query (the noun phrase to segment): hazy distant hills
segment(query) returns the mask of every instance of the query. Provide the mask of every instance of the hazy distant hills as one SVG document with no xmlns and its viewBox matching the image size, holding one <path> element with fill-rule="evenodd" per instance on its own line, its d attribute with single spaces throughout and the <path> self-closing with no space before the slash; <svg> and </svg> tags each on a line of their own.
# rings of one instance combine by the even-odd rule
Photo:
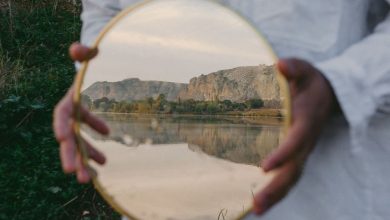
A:
<svg viewBox="0 0 390 220">
<path fill-rule="evenodd" d="M 82 92 L 83 95 L 87 95 L 94 100 L 104 97 L 118 101 L 126 101 L 141 100 L 145 99 L 149 97 L 156 97 L 160 94 L 166 94 L 166 99 L 172 101 L 177 99 L 179 93 L 187 88 L 188 85 L 183 83 L 166 82 L 158 81 L 142 81 L 137 78 L 132 78 L 130 79 L 126 79 L 122 81 L 116 82 L 97 82 L 92 85 Z"/>
<path fill-rule="evenodd" d="M 222 70 L 212 73 L 192 78 L 188 84 L 182 83 L 155 81 L 143 81 L 137 78 L 132 78 L 117 82 L 96 82 L 81 93 L 87 95 L 94 100 L 104 97 L 118 101 L 126 101 L 143 100 L 149 97 L 156 98 L 159 94 L 164 94 L 167 100 L 172 101 L 191 99 L 198 101 L 230 100 L 234 102 L 244 102 L 250 99 L 263 99 L 265 103 L 274 101 L 279 102 L 280 98 L 280 90 L 274 72 L 274 66 L 258 65 L 260 66 L 251 66 L 239 67 L 232 69 Z"/>
</svg>

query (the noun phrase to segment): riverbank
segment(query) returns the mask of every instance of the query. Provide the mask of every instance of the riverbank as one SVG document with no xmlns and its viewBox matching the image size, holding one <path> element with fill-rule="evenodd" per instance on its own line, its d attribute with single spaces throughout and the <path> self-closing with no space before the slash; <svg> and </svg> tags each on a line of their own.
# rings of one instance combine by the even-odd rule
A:
<svg viewBox="0 0 390 220">
<path fill-rule="evenodd" d="M 187 113 L 180 113 L 148 112 L 128 112 L 122 113 L 124 112 L 106 111 L 105 112 L 99 111 L 91 111 L 97 114 L 102 114 L 106 113 L 111 114 L 119 114 L 140 115 L 145 115 L 178 116 L 213 116 L 217 117 L 221 116 L 221 117 L 225 116 L 238 117 L 249 117 L 270 118 L 280 118 L 281 121 L 284 117 L 283 114 L 283 110 L 279 109 L 269 109 L 265 108 L 263 109 L 259 109 L 244 111 L 235 111 L 221 112 L 212 114 L 204 113 L 195 113 L 191 112 Z"/>
<path fill-rule="evenodd" d="M 285 122 L 283 117 L 265 117 L 253 116 L 231 115 L 207 115 L 185 114 L 155 114 L 133 113 L 126 113 L 104 112 L 94 112 L 94 114 L 99 115 L 107 120 L 110 120 L 110 118 L 117 120 L 126 120 L 131 117 L 136 118 L 153 118 L 157 120 L 161 118 L 170 118 L 173 120 L 185 120 L 189 121 L 194 120 L 204 120 L 208 121 L 219 120 L 224 120 L 235 123 L 254 124 L 260 125 L 279 126 L 284 126 Z"/>
</svg>

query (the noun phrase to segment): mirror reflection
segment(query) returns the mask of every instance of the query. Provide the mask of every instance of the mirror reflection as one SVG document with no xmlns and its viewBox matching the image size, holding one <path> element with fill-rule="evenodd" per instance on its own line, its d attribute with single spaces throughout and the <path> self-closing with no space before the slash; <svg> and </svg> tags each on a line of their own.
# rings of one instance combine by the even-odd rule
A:
<svg viewBox="0 0 390 220">
<path fill-rule="evenodd" d="M 232 11 L 212 1 L 178 0 L 159 1 L 151 2 L 132 8 L 102 33 L 97 42 L 100 55 L 86 66 L 80 91 L 80 99 L 83 106 L 97 115 L 109 125 L 111 131 L 109 136 L 101 136 L 86 127 L 81 128 L 81 137 L 107 155 L 107 165 L 99 166 L 91 162 L 90 166 L 98 173 L 95 182 L 110 203 L 125 215 L 137 219 L 236 219 L 251 207 L 253 194 L 266 184 L 269 179 L 259 168 L 259 162 L 281 143 L 286 122 L 284 105 L 285 97 L 278 80 L 274 64 L 277 60 L 268 45 L 250 25 Z"/>
<path fill-rule="evenodd" d="M 107 122 L 111 130 L 112 135 L 108 137 L 101 136 L 89 131 L 91 136 L 94 140 L 105 141 L 113 141 L 130 148 L 135 148 L 146 144 L 155 145 L 161 145 L 187 143 L 191 151 L 199 151 L 215 157 L 231 161 L 232 162 L 258 166 L 260 161 L 272 151 L 274 146 L 278 145 L 282 134 L 279 119 L 262 119 L 237 117 L 209 116 L 170 116 L 140 115 L 103 113 L 98 115 Z"/>
</svg>

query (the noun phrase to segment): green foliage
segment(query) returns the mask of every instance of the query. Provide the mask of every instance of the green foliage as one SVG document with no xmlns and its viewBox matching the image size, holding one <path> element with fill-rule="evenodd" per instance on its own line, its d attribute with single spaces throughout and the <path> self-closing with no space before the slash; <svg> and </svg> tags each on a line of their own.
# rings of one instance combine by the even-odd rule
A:
<svg viewBox="0 0 390 220">
<path fill-rule="evenodd" d="M 248 108 L 254 109 L 258 109 L 264 106 L 264 102 L 260 99 L 251 99 L 247 101 L 246 104 Z"/>
<path fill-rule="evenodd" d="M 168 105 L 168 101 L 166 100 L 166 96 L 164 94 L 160 94 L 155 101 L 154 106 L 154 107 L 157 111 L 161 111 L 160 112 L 165 110 L 166 106 Z"/>
<path fill-rule="evenodd" d="M 223 114 L 236 111 L 242 111 L 262 108 L 264 104 L 261 99 L 251 99 L 244 103 L 239 103 L 228 100 L 220 101 L 217 98 L 216 101 L 196 101 L 192 99 L 186 100 L 170 101 L 166 100 L 165 94 L 161 94 L 156 98 L 149 97 L 144 100 L 140 100 L 128 102 L 120 102 L 104 97 L 94 100 L 92 105 L 90 105 L 90 97 L 83 95 L 84 104 L 87 106 L 91 106 L 89 110 L 103 112 L 132 113 L 166 114 L 173 114 L 177 113 L 182 114 L 201 114 L 206 115 Z"/>
<path fill-rule="evenodd" d="M 220 110 L 218 103 L 209 103 L 207 106 L 207 113 L 211 114 L 215 114 L 221 111 Z"/>
<path fill-rule="evenodd" d="M 58 145 L 53 136 L 51 125 L 53 108 L 69 87 L 73 79 L 74 73 L 73 63 L 68 58 L 68 46 L 79 38 L 80 23 L 79 18 L 80 4 L 77 0 L 75 5 L 71 1 L 17 0 L 11 2 L 12 8 L 0 13 L 0 171 L 0 219 L 110 219 L 119 217 L 103 201 L 90 185 L 82 186 L 77 184 L 74 177 L 67 176 L 62 173 L 58 156 Z"/>
</svg>

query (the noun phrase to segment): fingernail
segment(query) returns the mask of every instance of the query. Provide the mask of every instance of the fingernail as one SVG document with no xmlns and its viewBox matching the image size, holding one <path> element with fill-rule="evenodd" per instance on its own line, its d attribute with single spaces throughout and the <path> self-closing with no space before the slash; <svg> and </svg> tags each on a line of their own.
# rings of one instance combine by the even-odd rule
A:
<svg viewBox="0 0 390 220">
<path fill-rule="evenodd" d="M 253 202 L 253 211 L 255 215 L 260 215 L 262 210 L 260 205 L 257 201 L 256 198 Z"/>
<path fill-rule="evenodd" d="M 267 172 L 272 169 L 273 169 L 274 165 L 272 162 L 273 161 L 264 161 L 263 166 L 262 167 L 265 172 Z"/>
<path fill-rule="evenodd" d="M 268 199 L 266 198 L 264 198 L 261 203 L 262 203 L 260 212 L 256 215 L 261 215 L 263 214 L 268 210 L 269 206 Z"/>
<path fill-rule="evenodd" d="M 85 184 L 89 182 L 90 181 L 90 177 L 87 171 L 86 170 L 82 170 L 82 172 L 81 170 L 78 177 L 78 181 L 82 184 Z"/>
<path fill-rule="evenodd" d="M 269 200 L 266 195 L 261 195 L 257 197 L 259 198 L 254 200 L 254 213 L 257 215 L 261 215 L 265 213 L 269 208 L 270 205 Z"/>
<path fill-rule="evenodd" d="M 101 165 L 104 165 L 105 164 L 107 160 L 105 156 L 103 154 L 102 161 Z"/>
<path fill-rule="evenodd" d="M 281 72 L 285 72 L 290 70 L 290 63 L 288 59 L 280 59 L 278 65 L 278 67 Z"/>
<path fill-rule="evenodd" d="M 71 173 L 75 171 L 75 166 L 71 165 L 72 164 L 68 164 L 64 166 L 64 169 L 65 173 Z"/>
<path fill-rule="evenodd" d="M 89 166 L 87 167 L 88 171 L 90 177 L 93 178 L 97 177 L 97 171 L 93 168 Z"/>
<path fill-rule="evenodd" d="M 88 59 L 91 59 L 95 57 L 98 53 L 98 48 L 91 48 L 90 50 L 89 48 Z"/>
<path fill-rule="evenodd" d="M 259 216 L 263 214 L 265 210 L 264 209 L 259 207 L 255 207 L 254 210 L 254 214 L 258 216 Z"/>
<path fill-rule="evenodd" d="M 110 133 L 110 129 L 106 124 L 106 128 L 105 135 L 109 135 Z"/>
<path fill-rule="evenodd" d="M 75 171 L 75 168 L 76 170 L 74 163 L 75 165 L 75 161 L 70 158 L 67 159 L 69 160 L 63 160 L 63 169 L 65 173 L 71 173 Z M 71 160 L 73 161 L 68 161 Z"/>
<path fill-rule="evenodd" d="M 253 211 L 255 215 L 260 215 L 261 213 L 261 209 L 255 206 L 254 205 Z"/>
</svg>

